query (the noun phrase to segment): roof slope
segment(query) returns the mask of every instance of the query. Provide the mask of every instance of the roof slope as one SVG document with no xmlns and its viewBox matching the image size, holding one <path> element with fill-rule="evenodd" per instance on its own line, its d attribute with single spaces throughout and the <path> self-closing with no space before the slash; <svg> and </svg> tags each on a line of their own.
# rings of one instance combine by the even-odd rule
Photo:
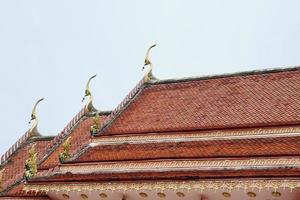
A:
<svg viewBox="0 0 300 200">
<path fill-rule="evenodd" d="M 47 147 L 53 138 L 54 137 L 47 137 L 37 136 L 29 139 L 18 148 L 18 150 L 13 153 L 6 162 L 2 165 L 0 169 L 3 170 L 3 186 L 2 184 L 3 190 L 4 191 L 0 191 L 0 197 L 2 194 L 2 192 L 6 193 L 7 191 L 8 190 L 17 185 L 24 178 L 25 166 L 26 159 L 28 158 L 28 152 L 32 145 L 36 143 L 35 150 L 37 153 L 38 151 L 38 159 L 39 159 L 44 155 L 47 150 Z"/>
<path fill-rule="evenodd" d="M 174 131 L 216 129 L 265 126 L 299 124 L 300 120 L 300 68 L 292 68 L 290 69 L 239 74 L 225 76 L 177 80 L 161 81 L 146 83 L 140 92 L 114 120 L 114 122 L 109 124 L 102 132 L 102 134 L 119 134 Z"/>
</svg>

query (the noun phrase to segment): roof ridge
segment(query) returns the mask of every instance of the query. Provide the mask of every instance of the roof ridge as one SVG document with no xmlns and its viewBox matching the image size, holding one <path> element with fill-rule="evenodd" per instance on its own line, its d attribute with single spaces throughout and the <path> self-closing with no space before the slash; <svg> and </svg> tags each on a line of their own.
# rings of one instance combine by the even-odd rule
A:
<svg viewBox="0 0 300 200">
<path fill-rule="evenodd" d="M 1 156 L 0 161 L 0 166 L 1 166 L 9 159 L 11 155 L 17 151 L 28 139 L 34 135 L 30 135 L 31 132 L 29 130 L 25 132 L 9 149 Z"/>
<path fill-rule="evenodd" d="M 296 71 L 300 70 L 300 66 L 286 66 L 288 67 L 283 67 L 273 68 L 258 70 L 252 70 L 236 72 L 231 73 L 215 74 L 210 75 L 196 76 L 186 77 L 175 79 L 170 78 L 172 79 L 159 80 L 155 82 L 152 82 L 152 84 L 161 84 L 168 83 L 185 82 L 190 81 L 214 79 L 231 77 L 240 76 L 245 76 L 254 75 L 265 74 L 278 73 L 283 72 Z"/>
<path fill-rule="evenodd" d="M 39 164 L 40 164 L 45 161 L 48 156 L 52 153 L 52 151 L 56 149 L 56 144 L 60 144 L 61 140 L 66 138 L 67 137 L 71 134 L 73 129 L 81 119 L 89 113 L 91 113 L 86 109 L 85 105 L 69 122 L 59 134 L 55 136 L 54 137 L 47 147 L 49 149 L 45 154 L 43 158 L 41 159 Z M 107 115 L 110 114 L 110 111 L 99 111 L 100 115 L 101 114 Z"/>
<path fill-rule="evenodd" d="M 67 137 L 72 131 L 74 127 L 88 112 L 85 106 L 69 121 L 69 122 L 58 135 L 53 138 L 51 142 L 47 145 L 48 150 L 45 154 L 43 158 L 40 160 L 40 164 L 50 155 L 53 150 L 53 148 L 55 149 L 57 148 L 54 148 L 56 144 L 59 144 L 60 140 Z"/>
<path fill-rule="evenodd" d="M 57 136 L 54 136 L 52 140 L 48 146 L 49 151 L 46 152 L 45 157 L 50 150 L 51 150 L 55 143 L 56 143 L 62 138 L 63 138 L 68 135 L 68 134 L 73 127 L 87 112 L 84 106 L 72 119 Z M 0 166 L 4 164 L 12 154 L 18 150 L 24 143 L 30 139 L 33 135 L 30 135 L 30 130 L 26 131 L 20 139 L 19 139 L 1 156 L 0 161 Z M 43 157 L 42 161 L 44 159 Z"/>
</svg>

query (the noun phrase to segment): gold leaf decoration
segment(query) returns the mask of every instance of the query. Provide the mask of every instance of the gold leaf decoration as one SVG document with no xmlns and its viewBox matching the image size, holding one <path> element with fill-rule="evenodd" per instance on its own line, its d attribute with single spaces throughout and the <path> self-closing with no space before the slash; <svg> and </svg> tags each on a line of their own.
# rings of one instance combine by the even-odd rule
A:
<svg viewBox="0 0 300 200">
<path fill-rule="evenodd" d="M 59 155 L 59 159 L 61 163 L 63 163 L 68 159 L 69 159 L 71 155 L 70 156 L 71 141 L 71 137 L 70 137 L 63 143 L 62 147 L 63 145 L 63 153 L 62 151 Z"/>
<path fill-rule="evenodd" d="M 32 177 L 36 175 L 37 173 L 37 154 L 35 150 L 36 143 L 35 145 L 34 143 L 28 153 L 28 158 L 25 163 L 25 171 L 24 175 L 26 180 L 27 180 Z"/>
<path fill-rule="evenodd" d="M 93 135 L 97 134 L 97 133 L 100 129 L 100 117 L 98 112 L 93 118 L 93 124 L 90 128 L 90 132 L 92 136 Z"/>
<path fill-rule="evenodd" d="M 281 193 L 277 191 L 273 191 L 272 194 L 273 197 L 280 197 L 281 195 Z"/>
<path fill-rule="evenodd" d="M 231 194 L 227 192 L 223 192 L 222 195 L 226 198 L 230 198 L 231 196 Z"/>
<path fill-rule="evenodd" d="M 64 194 L 62 195 L 64 199 L 70 199 L 70 196 L 66 194 Z"/>
<path fill-rule="evenodd" d="M 182 190 L 206 190 L 215 191 L 215 188 L 221 188 L 225 191 L 235 190 L 241 189 L 248 188 L 252 190 L 260 190 L 266 188 L 275 190 L 281 188 L 296 189 L 300 188 L 300 180 L 283 179 L 251 180 L 247 180 L 234 179 L 230 180 L 196 181 L 172 181 L 174 182 L 166 181 L 140 182 L 122 182 L 94 183 L 63 184 L 52 183 L 44 184 L 27 184 L 23 186 L 24 191 L 56 192 L 61 191 L 82 191 L 91 192 L 96 190 L 100 192 L 111 191 L 124 191 L 131 190 L 140 191 L 141 189 L 146 190 L 171 190 L 175 191 Z M 181 196 L 183 194 L 181 191 L 181 194 L 177 192 L 177 196 Z"/>
<path fill-rule="evenodd" d="M 1 171 L 0 169 L 0 192 L 4 189 L 3 186 L 4 180 L 3 182 L 3 178 L 4 170 L 6 169 L 2 169 Z"/>
<path fill-rule="evenodd" d="M 142 192 L 138 194 L 140 195 L 140 196 L 144 198 L 146 198 L 148 195 L 146 193 Z"/>
<path fill-rule="evenodd" d="M 166 194 L 161 192 L 160 192 L 156 194 L 158 195 L 157 196 L 161 198 L 165 198 L 166 196 Z"/>
<path fill-rule="evenodd" d="M 107 198 L 107 194 L 105 193 L 101 193 L 98 195 L 102 198 Z"/>
<path fill-rule="evenodd" d="M 184 197 L 185 195 L 185 194 L 181 192 L 177 192 L 176 195 L 179 197 Z"/>
<path fill-rule="evenodd" d="M 252 192 L 248 192 L 247 195 L 248 197 L 252 198 L 256 197 L 256 193 Z"/>
<path fill-rule="evenodd" d="M 81 195 L 81 199 L 88 199 L 88 196 L 85 194 L 81 194 L 80 197 Z"/>
</svg>

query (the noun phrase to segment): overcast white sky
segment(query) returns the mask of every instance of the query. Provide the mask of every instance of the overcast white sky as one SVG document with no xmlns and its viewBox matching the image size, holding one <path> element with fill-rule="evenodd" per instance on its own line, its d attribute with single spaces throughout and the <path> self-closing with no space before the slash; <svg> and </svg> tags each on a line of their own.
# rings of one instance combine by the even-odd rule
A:
<svg viewBox="0 0 300 200">
<path fill-rule="evenodd" d="M 111 110 L 117 105 L 142 77 L 141 67 L 146 49 L 154 42 L 159 45 L 152 51 L 152 60 L 155 65 L 154 73 L 160 79 L 207 75 L 249 70 L 299 65 L 300 61 L 299 51 L 300 45 L 300 3 L 296 0 L 251 0 L 247 1 L 233 0 L 133 0 L 34 0 L 0 0 L 0 106 L 1 116 L 0 154 L 4 153 L 29 127 L 28 122 L 33 104 L 40 96 L 47 99 L 38 106 L 38 114 L 40 118 L 40 132 L 44 135 L 53 135 L 58 133 L 84 105 L 81 101 L 87 79 L 94 74 L 99 74 L 92 84 L 96 108 L 103 110 Z"/>
</svg>

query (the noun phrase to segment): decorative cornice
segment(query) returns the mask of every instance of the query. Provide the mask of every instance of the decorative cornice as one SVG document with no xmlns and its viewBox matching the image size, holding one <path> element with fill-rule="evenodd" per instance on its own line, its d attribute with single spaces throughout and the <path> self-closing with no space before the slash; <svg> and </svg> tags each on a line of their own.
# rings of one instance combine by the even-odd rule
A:
<svg viewBox="0 0 300 200">
<path fill-rule="evenodd" d="M 2 199 L 5 200 L 50 200 L 50 198 L 46 197 L 18 197 L 20 196 L 14 197 L 8 197 L 2 196 L 4 197 L 0 197 L 0 200 Z"/>
<path fill-rule="evenodd" d="M 269 169 L 285 167 L 300 167 L 300 158 L 276 158 L 272 159 L 264 158 L 259 158 L 255 159 L 248 159 L 238 160 L 234 159 L 228 160 L 187 160 L 159 161 L 137 162 L 100 163 L 96 164 L 74 165 L 61 165 L 59 172 L 64 173 L 70 172 L 73 174 L 91 174 L 97 172 L 103 173 L 106 172 L 112 173 L 115 172 L 120 172 L 151 171 L 163 171 L 186 170 L 215 170 L 238 169 L 264 169 L 269 168 Z"/>
<path fill-rule="evenodd" d="M 288 137 L 300 136 L 300 126 L 294 127 L 269 128 L 262 129 L 264 128 L 258 129 L 244 130 L 240 129 L 240 130 L 203 131 L 188 133 L 168 133 L 170 134 L 163 133 L 134 135 L 120 136 L 103 137 L 93 138 L 90 145 L 92 147 L 100 145 L 118 145 L 124 143 L 137 144 L 141 143 L 166 142 L 187 142 L 191 141 L 214 140 L 227 140 L 240 139 L 263 138 Z"/>
<path fill-rule="evenodd" d="M 84 191 L 88 192 L 97 191 L 110 191 L 145 190 L 156 190 L 160 191 L 167 190 L 200 190 L 198 191 L 212 190 L 214 191 L 219 189 L 231 191 L 231 190 L 242 189 L 246 190 L 249 189 L 256 189 L 261 190 L 266 188 L 276 190 L 280 188 L 287 188 L 291 190 L 296 188 L 300 188 L 300 180 L 272 180 L 274 179 L 266 180 L 248 180 L 237 179 L 235 180 L 218 180 L 196 181 L 186 181 L 164 182 L 160 181 L 154 182 L 118 182 L 96 183 L 82 183 L 74 184 L 76 183 L 58 184 L 60 183 L 52 184 L 28 184 L 23 187 L 23 190 L 27 192 L 33 191 L 46 192 L 59 192 Z"/>
</svg>

